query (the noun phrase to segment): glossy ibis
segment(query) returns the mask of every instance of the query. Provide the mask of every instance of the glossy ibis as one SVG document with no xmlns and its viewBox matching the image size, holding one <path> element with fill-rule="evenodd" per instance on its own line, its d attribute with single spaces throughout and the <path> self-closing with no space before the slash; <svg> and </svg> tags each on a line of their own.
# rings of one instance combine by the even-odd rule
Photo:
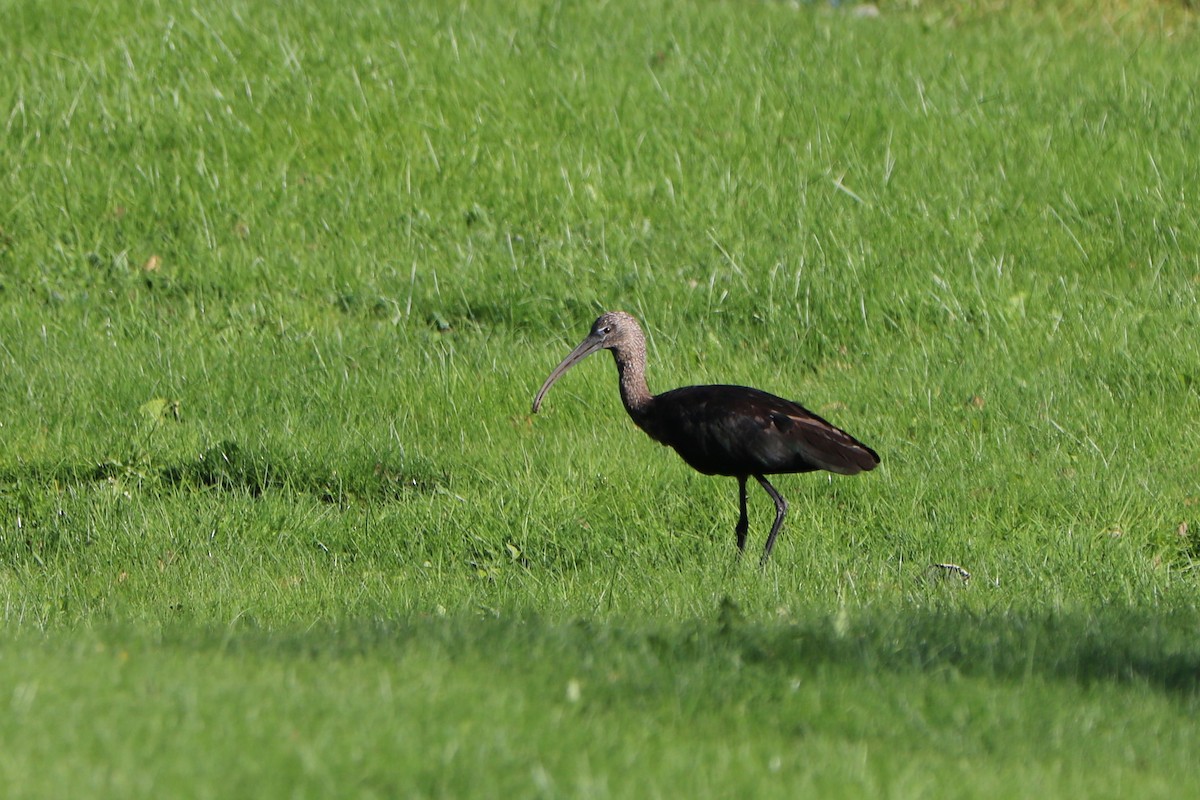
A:
<svg viewBox="0 0 1200 800">
<path fill-rule="evenodd" d="M 848 476 L 872 469 L 880 462 L 876 452 L 799 404 L 753 388 L 728 385 L 687 386 L 653 396 L 645 381 L 646 347 L 643 333 L 635 317 L 620 311 L 604 313 L 595 321 L 588 336 L 551 372 L 534 399 L 532 409 L 535 414 L 550 387 L 577 362 L 600 349 L 612 350 L 617 367 L 622 401 L 632 420 L 653 439 L 676 450 L 686 463 L 703 474 L 737 477 L 739 483 L 740 515 L 735 529 L 739 551 L 744 551 L 748 526 L 746 503 L 746 479 L 752 475 L 775 502 L 776 516 L 759 565 L 766 564 L 786 515 L 787 503 L 765 476 L 769 474 L 796 473 L 824 470 Z"/>
</svg>

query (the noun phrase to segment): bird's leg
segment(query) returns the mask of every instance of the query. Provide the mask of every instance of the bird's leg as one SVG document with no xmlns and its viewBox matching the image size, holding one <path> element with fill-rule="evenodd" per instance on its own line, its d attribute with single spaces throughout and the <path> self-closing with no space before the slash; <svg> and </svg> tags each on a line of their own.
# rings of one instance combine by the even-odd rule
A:
<svg viewBox="0 0 1200 800">
<path fill-rule="evenodd" d="M 760 567 L 764 567 L 768 560 L 785 517 L 787 510 L 787 504 L 784 499 L 763 475 L 755 475 L 756 479 L 771 497 L 775 504 L 777 512 L 774 523 L 770 531 L 760 563 Z"/>
<path fill-rule="evenodd" d="M 746 485 L 746 476 L 738 476 L 739 483 L 740 503 L 740 515 L 735 530 L 739 555 L 744 552 L 748 528 L 747 508 Z"/>
</svg>

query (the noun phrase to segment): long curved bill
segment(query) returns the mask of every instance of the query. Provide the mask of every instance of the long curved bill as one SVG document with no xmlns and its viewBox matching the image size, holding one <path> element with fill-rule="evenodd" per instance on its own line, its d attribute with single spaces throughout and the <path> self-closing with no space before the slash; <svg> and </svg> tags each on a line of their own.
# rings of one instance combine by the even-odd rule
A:
<svg viewBox="0 0 1200 800">
<path fill-rule="evenodd" d="M 537 413 L 544 397 L 554 383 L 573 366 L 584 358 L 602 348 L 602 344 L 600 338 L 589 335 L 586 339 L 572 351 L 550 374 L 536 395 L 532 407 L 533 413 Z"/>
</svg>

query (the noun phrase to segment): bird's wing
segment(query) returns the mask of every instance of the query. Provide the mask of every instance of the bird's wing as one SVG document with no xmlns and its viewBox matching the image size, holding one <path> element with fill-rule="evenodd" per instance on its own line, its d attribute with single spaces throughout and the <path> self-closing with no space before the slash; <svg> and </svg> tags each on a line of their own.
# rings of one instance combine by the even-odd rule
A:
<svg viewBox="0 0 1200 800">
<path fill-rule="evenodd" d="M 786 439 L 795 457 L 818 468 L 841 474 L 851 475 L 866 470 L 873 469 L 879 462 L 879 457 L 874 451 L 845 432 L 818 416 L 799 406 L 799 411 L 784 413 L 775 412 L 770 414 L 771 425 Z"/>
<path fill-rule="evenodd" d="M 664 435 L 655 437 L 677 450 L 690 465 L 704 472 L 720 474 L 765 474 L 823 469 L 842 474 L 852 474 L 871 469 L 880 461 L 877 454 L 845 432 L 796 403 L 756 389 L 738 386 L 694 386 L 675 390 L 659 396 L 657 400 L 675 409 Z"/>
</svg>

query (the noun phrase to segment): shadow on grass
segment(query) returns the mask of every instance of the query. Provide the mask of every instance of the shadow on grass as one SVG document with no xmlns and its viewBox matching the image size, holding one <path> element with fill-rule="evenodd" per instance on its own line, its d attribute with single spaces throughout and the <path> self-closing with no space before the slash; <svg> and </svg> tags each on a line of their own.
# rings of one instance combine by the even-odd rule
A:
<svg viewBox="0 0 1200 800">
<path fill-rule="evenodd" d="M 406 620 L 358 622 L 301 631 L 223 630 L 197 638 L 195 629 L 181 630 L 177 644 L 205 648 L 218 644 L 222 650 L 288 657 L 341 658 L 352 656 L 391 658 L 427 650 L 458 663 L 476 661 L 523 671 L 530 663 L 551 664 L 570 673 L 629 676 L 639 682 L 639 691 L 675 693 L 679 681 L 736 685 L 755 674 L 769 685 L 785 686 L 796 676 L 828 668 L 871 676 L 883 673 L 958 676 L 1017 682 L 1032 678 L 1094 683 L 1138 684 L 1194 696 L 1200 688 L 1200 615 L 1193 611 L 1159 614 L 1140 609 L 1107 607 L 1093 612 L 993 613 L 917 610 L 861 610 L 852 618 L 818 612 L 798 622 L 778 623 L 741 622 L 723 611 L 716 619 L 670 624 L 586 621 L 549 623 L 536 618 L 417 618 Z M 621 687 L 612 686 L 615 702 Z"/>
<path fill-rule="evenodd" d="M 1200 644 L 1194 636 L 1199 619 L 1195 614 L 1153 615 L 1141 609 L 1108 609 L 1089 613 L 1037 612 L 980 613 L 963 611 L 871 612 L 849 622 L 830 617 L 787 626 L 736 625 L 723 628 L 723 635 L 747 663 L 770 664 L 828 663 L 874 671 L 951 671 L 970 676 L 1010 679 L 1038 676 L 1088 683 L 1095 681 L 1144 682 L 1167 690 L 1193 692 L 1200 688 Z"/>
<path fill-rule="evenodd" d="M 207 449 L 193 459 L 159 463 L 146 456 L 106 460 L 97 464 L 31 464 L 0 469 L 0 498 L 12 487 L 22 487 L 25 494 L 47 485 L 76 486 L 99 482 L 111 482 L 148 489 L 210 489 L 258 496 L 271 489 L 310 494 L 323 502 L 344 504 L 360 500 L 386 501 L 400 499 L 411 492 L 431 493 L 446 483 L 447 476 L 424 462 L 396 465 L 373 459 L 353 459 L 336 466 L 309 463 L 291 456 L 281 456 L 262 449 L 244 448 L 234 441 L 226 440 Z"/>
</svg>

